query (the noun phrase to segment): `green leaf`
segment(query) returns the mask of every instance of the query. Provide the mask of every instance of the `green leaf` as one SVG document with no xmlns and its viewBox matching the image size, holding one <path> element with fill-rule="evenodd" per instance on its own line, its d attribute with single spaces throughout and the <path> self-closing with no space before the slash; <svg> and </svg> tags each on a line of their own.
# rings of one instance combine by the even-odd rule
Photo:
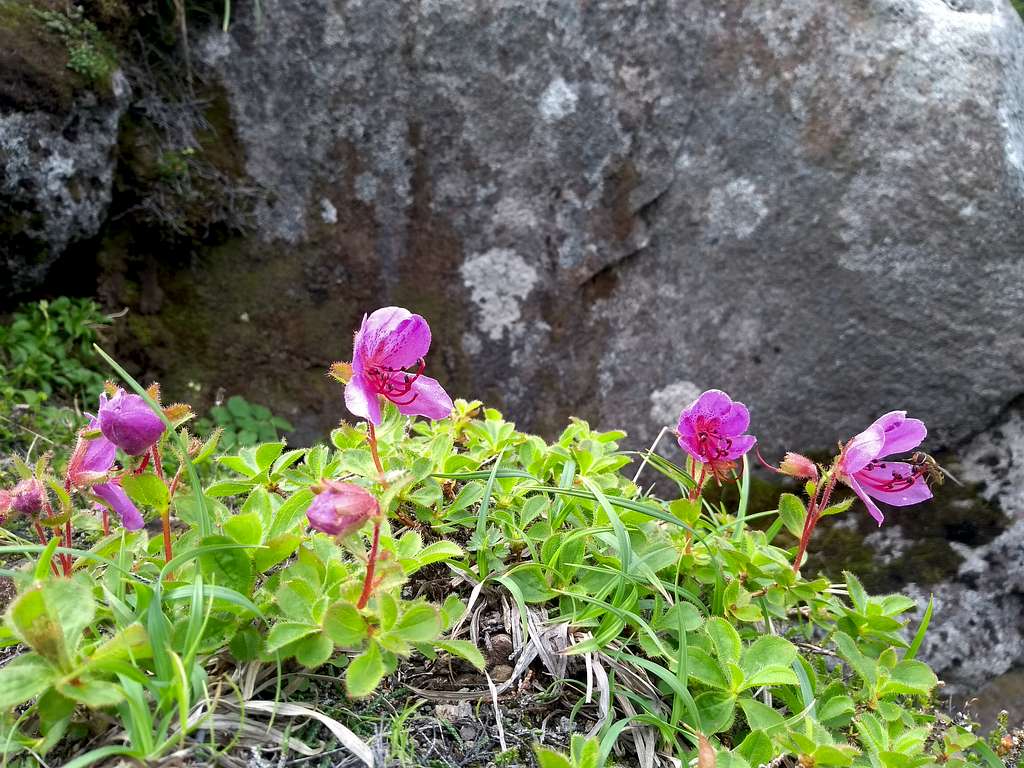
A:
<svg viewBox="0 0 1024 768">
<path fill-rule="evenodd" d="M 275 594 L 275 601 L 280 611 L 287 619 L 311 624 L 315 623 L 314 608 L 318 600 L 318 594 L 308 582 L 302 579 L 292 579 L 280 585 Z"/>
<path fill-rule="evenodd" d="M 125 694 L 121 687 L 109 681 L 75 677 L 57 683 L 56 690 L 63 696 L 95 709 L 114 706 L 124 700 Z"/>
<path fill-rule="evenodd" d="M 787 667 L 796 659 L 798 652 L 795 646 L 789 641 L 775 635 L 767 635 L 759 638 L 744 650 L 740 662 L 740 667 L 747 679 L 764 668 L 771 666 L 782 666 Z"/>
<path fill-rule="evenodd" d="M 233 540 L 225 536 L 215 535 L 206 537 L 199 542 L 201 547 L 218 547 L 204 552 L 198 558 L 200 569 L 203 576 L 212 583 L 231 588 L 244 595 L 250 595 L 254 580 L 253 563 L 245 549 L 239 548 Z M 218 545 L 229 545 L 219 549 Z"/>
<path fill-rule="evenodd" d="M 435 647 L 467 661 L 479 670 L 482 671 L 486 669 L 486 663 L 483 656 L 475 644 L 469 641 L 449 639 L 448 640 L 438 641 L 434 643 Z"/>
<path fill-rule="evenodd" d="M 866 615 L 868 609 L 869 599 L 866 591 L 857 577 L 850 572 L 844 571 L 844 574 L 850 598 L 856 611 L 862 615 Z"/>
<path fill-rule="evenodd" d="M 247 493 L 253 488 L 251 483 L 236 481 L 222 481 L 213 484 L 205 491 L 205 495 L 214 498 L 227 497 Z"/>
<path fill-rule="evenodd" d="M 743 689 L 753 688 L 765 685 L 799 685 L 799 681 L 795 673 L 792 668 L 772 665 L 761 669 L 744 679 Z"/>
<path fill-rule="evenodd" d="M 871 689 L 875 688 L 878 678 L 878 667 L 877 663 L 863 654 L 849 636 L 842 632 L 835 632 L 834 641 L 841 656 Z"/>
<path fill-rule="evenodd" d="M 238 514 L 224 522 L 223 527 L 226 534 L 237 543 L 247 545 L 258 545 L 262 538 L 262 522 L 258 513 Z"/>
<path fill-rule="evenodd" d="M 349 696 L 356 698 L 364 697 L 373 692 L 385 674 L 385 670 L 379 647 L 376 643 L 371 641 L 367 649 L 352 660 L 346 671 L 346 686 Z"/>
<path fill-rule="evenodd" d="M 425 547 L 403 563 L 408 576 L 429 564 L 463 557 L 465 552 L 455 543 L 447 540 L 440 540 Z"/>
<path fill-rule="evenodd" d="M 704 730 L 708 735 L 724 731 L 731 727 L 734 718 L 736 699 L 732 694 L 721 691 L 707 691 L 695 697 L 695 702 L 700 715 L 701 723 Z"/>
<path fill-rule="evenodd" d="M 357 609 L 350 603 L 341 601 L 335 603 L 328 607 L 323 620 L 323 629 L 327 636 L 338 646 L 344 648 L 356 648 L 361 646 L 368 636 L 368 627 L 365 620 Z"/>
<path fill-rule="evenodd" d="M 228 410 L 233 416 L 241 418 L 249 416 L 251 411 L 250 404 L 242 397 L 238 395 L 234 395 L 227 400 L 226 405 Z"/>
<path fill-rule="evenodd" d="M 778 509 L 779 515 L 788 532 L 798 539 L 801 537 L 807 513 L 804 504 L 800 498 L 790 493 L 785 493 L 780 496 Z"/>
<path fill-rule="evenodd" d="M 167 487 L 161 479 L 151 472 L 140 475 L 127 475 L 121 480 L 123 489 L 136 504 L 154 509 L 161 514 L 167 509 L 169 502 L 169 496 Z"/>
<path fill-rule="evenodd" d="M 708 654 L 700 648 L 687 647 L 688 676 L 708 686 L 724 690 L 730 687 L 725 674 L 718 663 Z"/>
<path fill-rule="evenodd" d="M 783 726 L 785 721 L 781 713 L 769 706 L 752 698 L 742 697 L 737 701 L 743 711 L 748 724 L 752 730 L 763 731 L 769 731 Z"/>
<path fill-rule="evenodd" d="M 4 711 L 40 695 L 54 684 L 57 678 L 57 671 L 43 659 L 32 654 L 24 654 L 17 657 L 0 669 L 0 711 Z"/>
<path fill-rule="evenodd" d="M 566 756 L 553 750 L 534 745 L 534 751 L 540 768 L 575 768 Z"/>
<path fill-rule="evenodd" d="M 309 636 L 297 642 L 292 650 L 297 661 L 304 666 L 311 669 L 317 668 L 326 663 L 334 651 L 334 644 L 324 633 L 318 633 Z"/>
<path fill-rule="evenodd" d="M 775 756 L 775 749 L 772 741 L 763 731 L 755 730 L 750 733 L 736 749 L 737 753 L 752 765 L 763 765 L 769 763 Z"/>
<path fill-rule="evenodd" d="M 257 572 L 265 572 L 274 566 L 285 560 L 293 554 L 303 540 L 296 534 L 286 533 L 269 540 L 261 548 L 253 550 L 253 565 Z"/>
<path fill-rule="evenodd" d="M 268 652 L 272 653 L 292 643 L 320 631 L 319 627 L 303 623 L 285 621 L 277 624 L 272 627 L 267 635 L 265 648 Z"/>
<path fill-rule="evenodd" d="M 734 664 L 740 662 L 741 650 L 741 641 L 738 633 L 732 625 L 720 617 L 715 616 L 708 620 L 706 626 L 707 633 L 710 637 L 715 648 L 717 657 L 723 665 L 730 662 Z"/>
<path fill-rule="evenodd" d="M 898 694 L 911 695 L 926 695 L 937 685 L 938 681 L 934 672 L 924 663 L 914 660 L 905 660 L 898 663 L 892 671 L 891 676 L 881 687 L 880 695 Z"/>
<path fill-rule="evenodd" d="M 392 631 L 404 640 L 411 643 L 432 641 L 440 634 L 442 622 L 438 610 L 433 606 L 419 602 L 407 608 Z"/>
<path fill-rule="evenodd" d="M 294 493 L 280 506 L 274 516 L 275 517 L 266 538 L 271 539 L 286 533 L 293 533 L 296 526 L 305 518 L 305 514 L 314 496 L 313 492 L 307 488 Z"/>
</svg>

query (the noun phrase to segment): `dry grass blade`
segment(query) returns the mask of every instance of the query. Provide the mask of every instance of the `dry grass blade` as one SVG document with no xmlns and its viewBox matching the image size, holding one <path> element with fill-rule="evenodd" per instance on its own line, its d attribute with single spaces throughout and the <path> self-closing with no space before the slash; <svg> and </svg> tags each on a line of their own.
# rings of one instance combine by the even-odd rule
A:
<svg viewBox="0 0 1024 768">
<path fill-rule="evenodd" d="M 598 719 L 588 732 L 588 737 L 594 737 L 602 730 L 611 713 L 611 687 L 607 673 L 598 658 L 592 658 L 591 663 L 595 686 L 598 692 Z"/>
<path fill-rule="evenodd" d="M 288 702 L 260 701 L 248 701 L 244 704 L 246 712 L 262 712 L 274 715 L 278 717 L 306 717 L 315 719 L 328 728 L 338 741 L 370 768 L 374 767 L 374 758 L 371 748 L 353 732 L 336 720 L 305 706 Z"/>
<path fill-rule="evenodd" d="M 502 752 L 507 752 L 508 748 L 505 739 L 504 729 L 498 699 L 498 692 L 496 687 L 489 674 L 485 673 L 493 706 L 499 742 Z"/>
</svg>

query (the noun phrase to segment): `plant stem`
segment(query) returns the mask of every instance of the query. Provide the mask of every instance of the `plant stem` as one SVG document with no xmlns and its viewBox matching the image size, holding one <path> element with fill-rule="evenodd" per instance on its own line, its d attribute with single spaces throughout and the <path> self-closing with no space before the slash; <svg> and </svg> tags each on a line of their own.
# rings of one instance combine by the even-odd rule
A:
<svg viewBox="0 0 1024 768">
<path fill-rule="evenodd" d="M 381 484 L 386 486 L 387 484 L 384 478 L 384 472 L 378 451 L 377 441 L 374 424 L 367 420 L 368 434 L 368 439 L 372 457 L 376 468 L 380 476 L 380 480 Z"/>
<path fill-rule="evenodd" d="M 700 473 L 695 486 L 691 492 L 689 498 L 690 501 L 696 501 L 701 495 L 703 484 L 706 478 L 706 464 L 702 463 L 700 465 Z"/>
<path fill-rule="evenodd" d="M 110 529 L 109 512 L 105 505 L 102 509 L 102 522 L 104 535 L 106 536 L 110 534 Z"/>
<path fill-rule="evenodd" d="M 64 526 L 65 545 L 69 550 L 72 546 L 72 525 L 69 517 Z M 65 553 L 65 563 L 64 568 L 66 576 L 70 576 L 72 568 L 72 559 L 70 553 Z"/>
<path fill-rule="evenodd" d="M 356 607 L 361 610 L 366 606 L 373 589 L 373 580 L 379 545 L 381 523 L 378 519 L 374 524 L 373 535 L 371 547 L 368 557 L 366 573 L 363 588 Z"/>
<path fill-rule="evenodd" d="M 821 516 L 821 512 L 826 508 L 836 482 L 836 472 L 834 468 L 824 486 L 819 497 L 811 499 L 808 509 L 807 517 L 798 549 L 793 564 L 793 572 L 798 575 L 801 563 L 814 529 Z"/>
<path fill-rule="evenodd" d="M 167 506 L 161 513 L 164 544 L 165 562 L 169 562 L 172 558 L 171 534 L 170 525 L 170 500 L 172 491 L 169 487 Z M 166 481 L 163 470 L 160 452 L 157 444 L 153 444 L 151 451 L 154 470 L 159 479 L 163 482 L 166 488 Z"/>
<path fill-rule="evenodd" d="M 162 516 L 162 521 L 164 544 L 165 562 L 169 562 L 172 557 L 170 522 L 170 517 L 169 508 L 163 511 Z"/>
<path fill-rule="evenodd" d="M 45 547 L 48 543 L 48 539 L 41 525 L 38 521 L 34 521 L 34 525 L 41 544 Z M 59 577 L 60 574 L 55 563 L 51 559 L 50 566 L 54 575 Z"/>
</svg>

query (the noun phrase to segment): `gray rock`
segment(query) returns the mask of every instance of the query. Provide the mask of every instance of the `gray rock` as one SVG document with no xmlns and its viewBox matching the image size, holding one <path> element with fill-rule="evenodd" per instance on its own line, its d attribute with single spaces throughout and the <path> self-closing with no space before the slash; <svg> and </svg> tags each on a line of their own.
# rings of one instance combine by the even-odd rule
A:
<svg viewBox="0 0 1024 768">
<path fill-rule="evenodd" d="M 950 544 L 962 558 L 955 577 L 948 581 L 921 589 L 911 584 L 907 591 L 918 598 L 922 607 L 933 594 L 935 602 L 933 622 L 921 650 L 922 657 L 933 666 L 952 694 L 965 697 L 975 693 L 995 677 L 1024 664 L 1024 535 L 1024 413 L 1014 408 L 994 429 L 970 442 L 965 448 L 956 475 L 966 482 L 977 483 L 984 498 L 998 502 L 1009 521 L 1008 527 L 992 541 L 977 547 L 954 543 Z M 988 702 L 996 712 L 1008 702 Z M 1024 717 L 1024 710 L 1013 714 L 1016 718 Z"/>
<path fill-rule="evenodd" d="M 229 33 L 206 36 L 198 54 L 226 90 L 251 177 L 276 195 L 258 211 L 263 244 L 250 247 L 252 267 L 301 257 L 308 282 L 288 299 L 298 307 L 304 292 L 337 307 L 331 315 L 341 337 L 365 308 L 400 301 L 429 315 L 444 350 L 440 373 L 459 393 L 500 404 L 525 427 L 553 430 L 572 412 L 607 426 L 626 425 L 646 441 L 699 389 L 718 385 L 753 406 L 754 428 L 768 448 L 826 448 L 889 408 L 905 407 L 929 421 L 939 441 L 957 440 L 983 427 L 1021 388 L 1024 281 L 1024 28 L 1006 0 L 849 0 L 818 2 L 505 0 L 501 4 L 444 0 L 394 3 L 265 0 L 259 20 L 239 9 Z M 335 350 L 315 349 L 289 329 L 288 343 L 311 369 L 349 352 L 342 339 Z M 283 342 L 270 328 L 266 345 L 278 350 Z"/>
<path fill-rule="evenodd" d="M 13 295 L 37 287 L 45 278 L 50 267 L 73 242 L 96 236 L 106 218 L 111 198 L 116 159 L 115 152 L 120 118 L 127 105 L 127 83 L 119 71 L 111 77 L 111 93 L 100 95 L 92 90 L 80 90 L 69 104 L 54 103 L 33 105 L 32 109 L 12 109 L 0 112 L 0 207 L 4 236 L 0 251 L 0 281 Z M 58 59 L 52 66 L 64 66 Z"/>
</svg>

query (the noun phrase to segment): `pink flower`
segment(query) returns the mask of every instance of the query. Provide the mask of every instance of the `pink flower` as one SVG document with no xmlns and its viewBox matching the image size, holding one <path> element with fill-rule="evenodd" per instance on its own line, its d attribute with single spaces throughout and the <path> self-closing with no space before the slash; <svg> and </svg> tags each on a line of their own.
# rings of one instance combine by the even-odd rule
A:
<svg viewBox="0 0 1024 768">
<path fill-rule="evenodd" d="M 335 536 L 346 536 L 358 530 L 369 520 L 379 517 L 380 511 L 376 498 L 363 488 L 354 484 L 325 480 L 319 489 L 313 488 L 317 493 L 307 511 L 307 516 L 313 529 Z"/>
<path fill-rule="evenodd" d="M 715 476 L 721 478 L 725 471 L 732 466 L 732 462 L 741 457 L 755 445 L 756 437 L 743 433 L 749 427 L 749 413 L 745 405 L 734 401 L 722 390 L 712 389 L 706 391 L 682 411 L 677 427 L 677 436 L 680 447 L 696 461 L 707 466 Z"/>
<path fill-rule="evenodd" d="M 79 433 L 75 448 L 69 460 L 67 471 L 68 487 L 85 488 L 107 478 L 108 472 L 114 464 L 116 456 L 116 446 L 100 434 L 96 434 L 99 430 L 99 420 L 91 416 L 88 426 Z M 106 397 L 101 396 L 101 406 Z"/>
<path fill-rule="evenodd" d="M 864 503 L 872 517 L 881 525 L 885 517 L 872 499 L 878 500 L 894 506 L 907 506 L 928 500 L 933 497 L 925 478 L 927 468 L 921 463 L 914 464 L 898 461 L 884 461 L 889 455 L 906 453 L 917 447 L 928 434 L 924 423 L 917 419 L 907 419 L 905 411 L 892 411 L 882 416 L 865 430 L 850 440 L 843 449 L 836 467 L 837 478 L 848 485 Z"/>
<path fill-rule="evenodd" d="M 363 318 L 361 327 L 355 336 L 351 378 L 345 386 L 345 404 L 353 415 L 364 418 L 374 425 L 381 423 L 380 394 L 394 403 L 402 414 L 423 416 L 439 420 L 449 415 L 453 407 L 452 400 L 436 380 L 423 375 L 425 357 L 431 344 L 430 328 L 424 318 L 401 307 L 385 307 Z"/>
<path fill-rule="evenodd" d="M 89 425 L 80 432 L 74 451 L 69 461 L 67 472 L 67 486 L 78 490 L 89 489 L 119 516 L 125 529 L 132 531 L 141 529 L 144 523 L 140 512 L 121 487 L 120 478 L 109 475 L 116 458 L 116 446 L 101 434 L 96 435 L 100 422 L 96 417 L 90 417 Z M 100 396 L 101 410 L 106 400 L 105 395 Z"/>
<path fill-rule="evenodd" d="M 119 388 L 114 397 L 108 401 L 105 395 L 101 395 L 99 413 L 99 426 L 105 438 L 132 456 L 139 456 L 144 454 L 160 439 L 166 428 L 161 418 L 150 408 L 141 396 L 130 394 Z"/>
</svg>

